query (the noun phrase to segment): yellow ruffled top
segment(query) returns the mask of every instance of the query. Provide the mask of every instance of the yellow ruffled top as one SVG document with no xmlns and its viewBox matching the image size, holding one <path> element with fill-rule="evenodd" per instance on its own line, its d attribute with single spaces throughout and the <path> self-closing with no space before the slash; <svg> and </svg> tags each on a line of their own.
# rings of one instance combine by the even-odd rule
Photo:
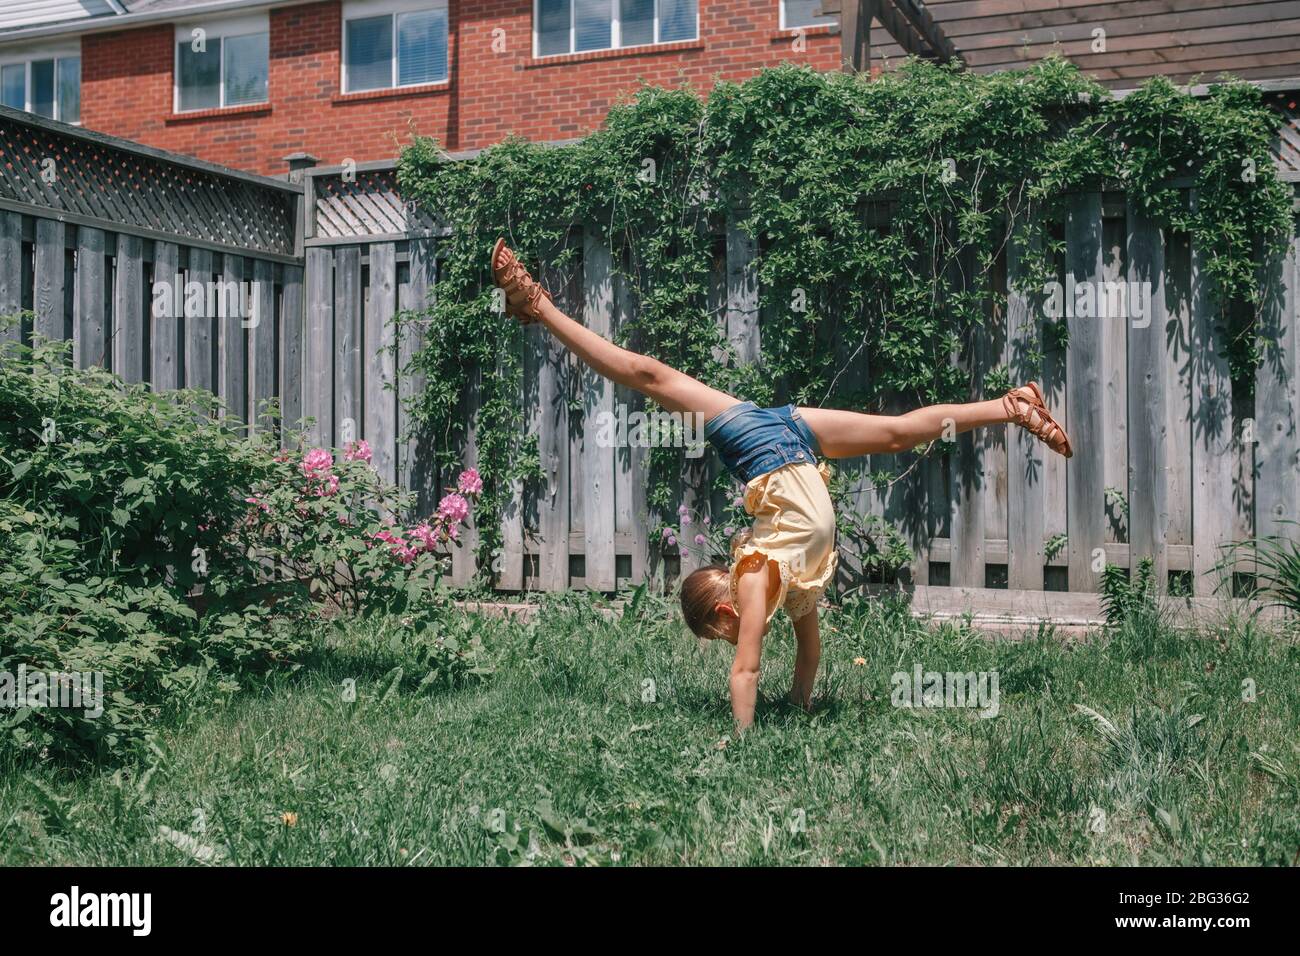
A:
<svg viewBox="0 0 1300 956">
<path fill-rule="evenodd" d="M 744 510 L 755 518 L 753 528 L 741 532 L 732 543 L 730 589 L 733 602 L 738 600 L 737 587 L 740 574 L 761 569 L 768 561 L 778 569 L 776 580 L 769 579 L 766 614 L 768 623 L 779 608 L 784 608 L 793 622 L 815 610 L 817 603 L 834 576 L 837 565 L 834 510 L 828 490 L 832 470 L 824 461 L 816 465 L 801 462 L 787 465 L 751 480 L 745 487 Z"/>
</svg>

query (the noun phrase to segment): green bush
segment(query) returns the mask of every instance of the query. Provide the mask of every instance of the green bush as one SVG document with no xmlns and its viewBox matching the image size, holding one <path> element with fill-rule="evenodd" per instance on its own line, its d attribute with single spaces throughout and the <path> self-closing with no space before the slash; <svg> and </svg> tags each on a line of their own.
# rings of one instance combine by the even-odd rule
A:
<svg viewBox="0 0 1300 956">
<path fill-rule="evenodd" d="M 443 546 L 451 542 L 477 491 L 477 476 L 466 472 L 458 493 L 448 495 L 431 521 L 405 532 L 386 516 L 409 513 L 411 499 L 383 482 L 369 464 L 369 450 L 362 441 L 337 456 L 326 450 L 280 450 L 273 428 L 246 437 L 216 421 L 213 397 L 193 390 L 160 395 L 99 370 L 66 369 L 63 345 L 9 346 L 0 355 L 0 675 L 28 672 L 103 674 L 103 715 L 92 717 L 86 708 L 50 707 L 0 684 L 0 724 L 11 731 L 0 744 L 43 754 L 114 755 L 142 744 L 163 708 L 212 682 L 235 686 L 239 675 L 293 663 L 322 613 L 413 613 L 432 600 Z"/>
</svg>

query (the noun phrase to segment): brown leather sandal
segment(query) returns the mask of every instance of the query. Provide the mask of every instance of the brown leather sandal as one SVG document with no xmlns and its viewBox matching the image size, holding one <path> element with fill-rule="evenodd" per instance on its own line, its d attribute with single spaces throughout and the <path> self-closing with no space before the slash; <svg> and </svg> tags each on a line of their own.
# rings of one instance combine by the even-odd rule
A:
<svg viewBox="0 0 1300 956">
<path fill-rule="evenodd" d="M 505 244 L 503 239 L 499 237 L 492 252 L 491 265 L 494 282 L 506 292 L 506 313 L 520 319 L 522 324 L 530 324 L 540 319 L 540 303 L 543 297 L 553 303 L 553 296 L 533 278 L 514 254 Z"/>
<path fill-rule="evenodd" d="M 1023 386 L 1010 390 L 1003 398 L 1004 407 L 1011 421 L 1023 427 L 1053 450 L 1067 458 L 1073 457 L 1072 447 L 1065 431 L 1054 419 L 1046 407 L 1043 394 L 1037 383 L 1030 382 Z"/>
</svg>

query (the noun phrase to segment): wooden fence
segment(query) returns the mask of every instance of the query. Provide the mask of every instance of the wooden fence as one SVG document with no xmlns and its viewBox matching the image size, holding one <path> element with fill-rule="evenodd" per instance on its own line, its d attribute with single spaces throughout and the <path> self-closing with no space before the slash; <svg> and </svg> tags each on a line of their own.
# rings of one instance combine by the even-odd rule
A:
<svg viewBox="0 0 1300 956">
<path fill-rule="evenodd" d="M 336 446 L 356 437 L 370 441 L 379 472 L 419 492 L 422 510 L 432 509 L 445 481 L 428 464 L 437 436 L 412 435 L 400 401 L 423 384 L 398 372 L 420 340 L 394 342 L 393 313 L 425 303 L 435 284 L 439 234 L 400 200 L 389 164 L 365 164 L 354 179 L 335 169 L 310 169 L 295 183 L 243 175 L 0 109 L 0 147 L 8 160 L 23 151 L 28 166 L 0 177 L 0 315 L 29 308 L 40 333 L 73 340 L 78 364 L 102 363 L 132 380 L 210 388 L 244 421 L 255 415 L 260 400 L 279 397 L 287 420 L 314 418 L 314 439 Z M 975 379 L 1004 364 L 1016 382 L 1026 377 L 1023 344 L 1036 338 L 1045 349 L 1043 387 L 1069 430 L 1078 453 L 1069 462 L 1048 453 L 1018 429 L 991 429 L 961 437 L 946 454 L 929 458 L 884 492 L 871 486 L 868 473 L 908 468 L 910 454 L 838 462 L 861 513 L 879 515 L 906 535 L 916 554 L 909 578 L 927 586 L 1096 591 L 1100 562 L 1129 566 L 1150 555 L 1162 574 L 1184 574 L 1198 595 L 1213 592 L 1221 545 L 1256 534 L 1287 533 L 1300 501 L 1300 461 L 1296 294 L 1300 238 L 1282 256 L 1259 265 L 1265 296 L 1259 317 L 1267 346 L 1251 405 L 1232 395 L 1223 349 L 1225 332 L 1206 283 L 1202 252 L 1181 235 L 1164 234 L 1116 194 L 1096 192 L 1070 196 L 1061 281 L 1149 283 L 1152 309 L 1145 319 L 1069 317 L 1069 349 L 1043 342 L 1042 305 L 1014 294 L 962 357 Z M 598 412 L 638 411 L 640 399 L 580 369 L 535 327 L 525 334 L 523 405 L 548 478 L 537 487 L 516 487 L 503 522 L 503 548 L 491 557 L 491 576 L 499 590 L 615 587 L 690 570 L 698 558 L 667 556 L 657 529 L 676 515 L 652 515 L 646 507 L 646 449 L 597 442 Z M 614 268 L 618 251 L 580 231 L 577 266 L 567 274 L 543 276 L 565 309 L 602 334 L 615 333 L 636 307 Z M 757 356 L 762 331 L 753 239 L 733 227 L 718 236 L 710 303 L 742 361 Z M 179 273 L 188 282 L 251 280 L 259 322 L 246 328 L 253 304 L 152 309 L 153 282 Z M 681 481 L 681 503 L 700 511 L 722 503 L 704 497 L 718 466 L 711 453 L 689 465 Z M 473 528 L 453 557 L 453 579 L 461 584 L 474 578 L 478 531 Z M 458 452 L 462 466 L 477 465 L 475 384 L 462 397 L 470 431 Z M 1024 253 L 1010 243 L 994 266 L 998 285 L 1010 288 Z M 874 370 L 850 359 L 856 343 L 839 343 L 849 379 L 863 385 Z M 33 188 L 43 154 L 57 158 L 55 181 Z M 844 560 L 844 585 L 860 583 L 852 555 Z M 474 382 L 494 369 L 473 369 Z"/>
<path fill-rule="evenodd" d="M 7 336 L 71 341 L 77 367 L 104 366 L 131 382 L 149 382 L 157 389 L 204 388 L 219 396 L 231 416 L 250 423 L 266 399 L 280 399 L 286 419 L 300 419 L 302 386 L 302 264 L 294 249 L 301 202 L 301 186 L 240 173 L 0 108 L 0 148 L 5 164 L 0 180 L 0 317 L 26 311 L 32 317 L 8 330 Z"/>
<path fill-rule="evenodd" d="M 1286 532 L 1300 496 L 1295 301 L 1298 239 L 1284 257 L 1260 265 L 1266 295 L 1258 317 L 1269 347 L 1255 385 L 1255 407 L 1233 399 L 1224 352 L 1227 332 L 1206 283 L 1201 253 L 1185 235 L 1166 235 L 1127 204 L 1123 195 L 1097 192 L 1070 197 L 1060 278 L 1104 290 L 1146 282 L 1151 304 L 1143 316 L 1069 317 L 1069 349 L 1043 341 L 1042 305 L 1012 293 L 1005 314 L 993 314 L 988 333 L 964 357 L 977 383 L 986 371 L 1005 365 L 1017 382 L 1031 376 L 1023 358 L 1032 339 L 1046 354 L 1041 383 L 1080 452 L 1068 461 L 1048 453 L 1020 429 L 992 429 L 960 437 L 948 454 L 931 456 L 883 493 L 866 478 L 874 470 L 904 471 L 913 461 L 909 454 L 836 462 L 855 482 L 857 507 L 903 531 L 917 555 L 909 574 L 916 584 L 1096 591 L 1101 566 L 1152 557 L 1163 582 L 1172 571 L 1201 595 L 1215 591 L 1222 544 L 1259 534 Z M 529 328 L 524 366 L 527 416 L 548 478 L 544 488 L 519 488 L 505 521 L 503 550 L 494 556 L 495 581 L 502 589 L 588 587 L 607 591 L 660 570 L 674 576 L 700 563 L 695 551 L 680 560 L 656 532 L 676 516 L 646 513 L 645 449 L 604 447 L 596 439 L 596 413 L 637 410 L 636 398 L 578 369 L 543 332 Z M 357 326 L 357 303 L 368 303 L 364 354 L 370 354 L 393 300 L 394 236 L 359 245 L 333 237 L 309 241 L 309 341 L 334 320 L 335 344 Z M 613 252 L 586 232 L 572 238 L 582 251 L 572 272 L 546 277 L 565 310 L 602 334 L 617 330 L 635 306 L 613 269 Z M 711 304 L 741 358 L 757 356 L 761 331 L 752 239 L 734 229 L 717 238 L 718 262 Z M 334 374 L 334 413 L 337 418 L 362 391 L 370 410 L 370 377 L 391 371 L 355 359 Z M 698 513 L 716 504 L 703 498 L 717 467 L 711 455 L 687 467 L 679 501 Z M 996 284 L 1006 289 L 1024 254 L 1012 243 L 995 264 Z M 410 241 L 412 275 L 436 258 L 436 236 Z M 398 280 L 399 304 L 417 300 L 430 276 Z M 387 421 L 368 415 L 363 433 L 391 440 Z M 474 571 L 468 549 L 457 554 L 456 579 L 467 581 Z M 872 370 L 849 362 L 842 374 L 862 385 Z M 473 427 L 461 455 L 464 465 L 477 464 Z M 318 204 L 338 202 L 341 186 L 331 182 Z M 848 555 L 844 584 L 854 584 L 856 564 Z M 475 401 L 471 388 L 464 408 L 472 423 Z M 389 191 L 372 178 L 364 189 Z"/>
</svg>

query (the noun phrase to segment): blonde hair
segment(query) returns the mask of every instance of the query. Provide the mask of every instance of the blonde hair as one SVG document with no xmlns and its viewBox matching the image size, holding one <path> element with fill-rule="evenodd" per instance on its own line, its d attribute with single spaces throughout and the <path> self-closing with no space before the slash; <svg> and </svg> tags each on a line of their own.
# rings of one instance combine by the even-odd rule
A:
<svg viewBox="0 0 1300 956">
<path fill-rule="evenodd" d="M 716 637 L 717 614 L 716 605 L 730 601 L 729 569 L 724 566 L 715 564 L 699 568 L 686 577 L 681 586 L 680 596 L 683 615 L 686 624 L 695 635 L 704 638 Z"/>
</svg>

